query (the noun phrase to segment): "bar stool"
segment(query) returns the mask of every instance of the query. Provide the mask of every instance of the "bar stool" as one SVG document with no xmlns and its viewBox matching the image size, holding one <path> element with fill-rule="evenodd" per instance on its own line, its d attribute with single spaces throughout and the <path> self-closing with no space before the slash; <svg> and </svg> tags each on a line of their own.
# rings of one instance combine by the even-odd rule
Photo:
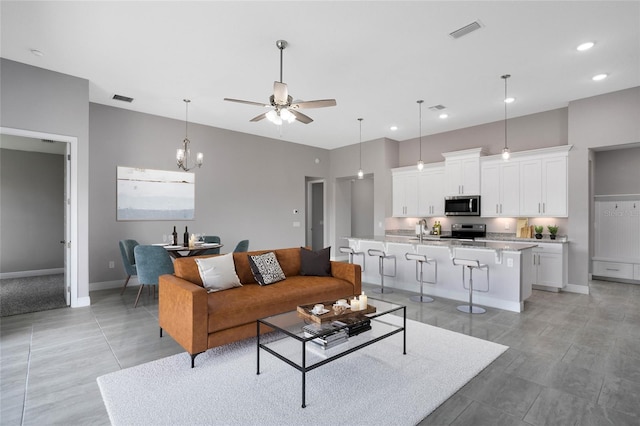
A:
<svg viewBox="0 0 640 426">
<path fill-rule="evenodd" d="M 384 288 L 384 277 L 396 277 L 396 259 L 395 255 L 387 255 L 384 251 L 375 249 L 369 249 L 368 252 L 369 256 L 379 256 L 379 273 L 381 277 L 381 288 L 372 290 L 375 293 L 383 293 L 385 294 L 389 293 L 393 293 L 393 290 Z M 393 259 L 394 265 L 394 271 L 392 275 L 385 275 L 384 270 L 384 259 Z"/>
<path fill-rule="evenodd" d="M 435 301 L 434 299 L 428 296 L 424 296 L 423 291 L 423 283 L 426 282 L 430 284 L 436 284 L 437 280 L 437 261 L 432 258 L 427 258 L 426 255 L 409 252 L 408 251 L 405 255 L 406 260 L 415 260 L 416 264 L 416 280 L 420 282 L 420 296 L 415 295 L 410 297 L 410 300 L 417 302 L 427 303 Z M 423 280 L 423 267 L 425 263 L 435 265 L 435 281 L 432 282 Z"/>
<path fill-rule="evenodd" d="M 342 253 L 347 253 L 349 256 L 349 263 L 353 265 L 354 256 L 362 256 L 362 260 L 361 271 L 364 272 L 365 268 L 365 261 L 364 256 L 365 256 L 364 252 L 355 252 L 353 248 L 342 246 L 344 247 L 339 247 L 339 251 Z"/>
<path fill-rule="evenodd" d="M 487 264 L 482 264 L 477 260 L 457 258 L 453 258 L 453 264 L 463 266 L 462 270 L 463 288 L 468 289 L 465 285 L 465 275 L 464 273 L 465 267 L 469 269 L 470 274 L 468 291 L 469 289 L 469 305 L 463 305 L 456 307 L 459 311 L 472 314 L 481 314 L 487 312 L 483 307 L 473 306 L 473 302 L 472 297 L 473 291 L 484 292 L 489 292 L 488 282 L 489 284 L 489 273 Z M 487 276 L 487 290 L 474 290 L 472 274 L 474 269 L 486 270 Z"/>
</svg>

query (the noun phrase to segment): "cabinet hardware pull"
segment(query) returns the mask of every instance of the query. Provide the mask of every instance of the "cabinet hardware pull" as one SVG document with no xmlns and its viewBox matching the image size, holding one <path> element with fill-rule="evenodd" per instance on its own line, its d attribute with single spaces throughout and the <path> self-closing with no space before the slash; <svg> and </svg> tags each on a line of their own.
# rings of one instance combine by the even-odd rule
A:
<svg viewBox="0 0 640 426">
<path fill-rule="evenodd" d="M 546 213 L 546 203 L 541 204 L 543 205 L 543 213 Z"/>
<path fill-rule="evenodd" d="M 539 202 L 538 204 L 538 213 L 542 212 L 541 211 L 541 207 Z"/>
<path fill-rule="evenodd" d="M 498 208 L 498 204 L 496 204 L 496 213 L 499 213 Z"/>
</svg>

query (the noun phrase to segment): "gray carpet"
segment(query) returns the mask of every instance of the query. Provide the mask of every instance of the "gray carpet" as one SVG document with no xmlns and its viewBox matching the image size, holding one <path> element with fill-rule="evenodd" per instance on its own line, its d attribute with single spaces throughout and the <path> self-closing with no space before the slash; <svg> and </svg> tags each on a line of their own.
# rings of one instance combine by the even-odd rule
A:
<svg viewBox="0 0 640 426">
<path fill-rule="evenodd" d="M 64 274 L 55 274 L 38 276 L 4 279 L 0 280 L 0 317 L 3 317 L 33 312 L 62 308 L 67 306 L 64 295 Z"/>
</svg>

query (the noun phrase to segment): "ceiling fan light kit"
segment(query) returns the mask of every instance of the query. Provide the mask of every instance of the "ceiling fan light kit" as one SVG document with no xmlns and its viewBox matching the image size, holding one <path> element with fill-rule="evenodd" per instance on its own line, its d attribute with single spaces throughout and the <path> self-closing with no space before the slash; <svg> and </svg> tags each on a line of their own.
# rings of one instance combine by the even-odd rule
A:
<svg viewBox="0 0 640 426">
<path fill-rule="evenodd" d="M 313 122 L 313 119 L 297 110 L 304 109 L 329 107 L 338 105 L 334 99 L 329 99 L 317 100 L 294 102 L 292 96 L 289 95 L 287 84 L 282 81 L 283 69 L 283 51 L 288 46 L 288 42 L 284 40 L 276 40 L 276 46 L 280 51 L 280 81 L 274 81 L 273 93 L 269 99 L 269 104 L 230 98 L 224 98 L 225 101 L 233 102 L 263 107 L 274 108 L 269 111 L 261 114 L 251 119 L 250 122 L 258 122 L 265 118 L 276 125 L 280 125 L 285 122 L 290 123 L 297 121 L 306 124 Z"/>
</svg>

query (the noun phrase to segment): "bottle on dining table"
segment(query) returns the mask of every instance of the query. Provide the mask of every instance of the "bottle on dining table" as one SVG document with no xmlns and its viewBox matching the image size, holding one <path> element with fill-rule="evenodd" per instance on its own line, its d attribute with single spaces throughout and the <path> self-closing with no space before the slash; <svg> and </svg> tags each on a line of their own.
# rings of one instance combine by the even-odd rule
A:
<svg viewBox="0 0 640 426">
<path fill-rule="evenodd" d="M 176 230 L 176 226 L 174 226 L 172 235 L 173 239 L 172 243 L 175 247 L 178 243 L 178 235 Z"/>
<path fill-rule="evenodd" d="M 183 235 L 183 239 L 184 247 L 189 247 L 189 238 L 188 227 L 185 227 L 185 232 Z"/>
</svg>

